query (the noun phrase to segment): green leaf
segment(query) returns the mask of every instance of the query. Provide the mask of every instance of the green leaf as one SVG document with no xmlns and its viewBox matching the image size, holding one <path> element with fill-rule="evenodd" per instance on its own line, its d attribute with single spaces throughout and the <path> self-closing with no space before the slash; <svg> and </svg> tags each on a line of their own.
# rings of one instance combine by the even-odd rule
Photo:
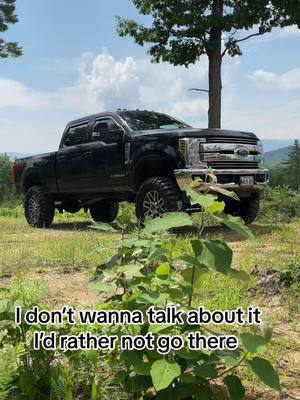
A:
<svg viewBox="0 0 300 400">
<path fill-rule="evenodd" d="M 21 374 L 19 382 L 20 387 L 23 395 L 25 395 L 30 399 L 32 399 L 35 391 L 35 385 L 34 387 L 35 381 L 34 376 L 32 371 L 28 369 Z"/>
<path fill-rule="evenodd" d="M 214 203 L 210 206 L 205 208 L 205 210 L 206 212 L 211 214 L 218 213 L 222 213 L 224 211 L 225 207 L 225 202 L 214 201 Z"/>
<path fill-rule="evenodd" d="M 175 212 L 173 213 L 166 213 L 161 217 L 150 220 L 146 222 L 146 225 L 142 232 L 146 234 L 164 231 L 169 229 L 181 227 L 186 226 L 192 226 L 193 222 L 191 218 L 187 213 L 181 212 Z"/>
<path fill-rule="evenodd" d="M 245 390 L 240 380 L 237 376 L 233 375 L 228 375 L 230 376 L 225 377 L 223 381 L 227 387 L 230 396 L 230 400 L 240 400 L 244 399 L 245 394 Z"/>
<path fill-rule="evenodd" d="M 162 304 L 166 304 L 170 296 L 166 293 L 154 292 L 150 292 L 148 293 L 144 293 L 139 296 L 137 300 L 138 303 L 147 304 L 156 304 L 154 305 Z"/>
<path fill-rule="evenodd" d="M 125 350 L 124 349 L 123 354 L 124 359 L 132 365 L 135 365 L 142 362 L 143 358 L 143 354 L 141 351 L 135 350 Z"/>
<path fill-rule="evenodd" d="M 208 269 L 205 267 L 201 267 L 203 268 L 195 268 L 194 272 L 193 269 L 194 268 L 188 268 L 182 271 L 181 272 L 182 277 L 189 283 L 191 284 L 193 278 L 193 287 L 196 288 L 200 288 L 203 281 L 203 276 L 208 273 Z"/>
<path fill-rule="evenodd" d="M 145 376 L 150 375 L 150 372 L 152 364 L 151 362 L 143 362 L 138 364 L 134 367 L 134 371 L 135 371 L 137 375 L 141 375 Z"/>
<path fill-rule="evenodd" d="M 98 222 L 88 226 L 92 229 L 100 231 L 110 232 L 112 233 L 117 232 L 110 224 L 101 222 Z"/>
<path fill-rule="evenodd" d="M 219 193 L 227 197 L 230 197 L 238 201 L 240 200 L 236 193 L 220 187 L 215 185 L 209 185 L 209 189 L 212 191 Z"/>
<path fill-rule="evenodd" d="M 167 262 L 165 263 L 164 263 L 158 266 L 156 270 L 156 274 L 159 276 L 165 276 L 169 275 L 170 271 L 170 266 L 168 262 Z"/>
<path fill-rule="evenodd" d="M 195 394 L 195 400 L 211 400 L 213 395 L 212 389 L 208 386 L 204 386 L 200 387 L 197 387 Z"/>
<path fill-rule="evenodd" d="M 124 273 L 124 274 L 128 280 L 128 278 L 139 277 L 144 277 L 144 275 L 139 271 L 144 267 L 141 265 L 131 264 L 133 265 L 126 265 L 118 268 L 118 272 Z"/>
<path fill-rule="evenodd" d="M 172 393 L 172 396 L 170 400 L 173 400 L 192 399 L 194 395 L 196 390 L 197 390 L 197 386 L 193 384 L 189 383 L 185 383 L 183 382 L 176 385 L 176 386 L 171 393 Z M 164 397 L 163 400 L 165 400 Z"/>
<path fill-rule="evenodd" d="M 177 351 L 176 350 L 176 355 L 180 358 L 182 358 L 188 360 L 200 360 L 203 355 L 203 353 L 198 351 L 193 351 L 186 348 L 183 348 Z"/>
<path fill-rule="evenodd" d="M 195 383 L 195 376 L 193 374 L 189 373 L 183 373 L 179 378 L 180 382 L 185 383 Z"/>
<path fill-rule="evenodd" d="M 201 256 L 203 251 L 203 242 L 202 240 L 198 240 L 194 239 L 196 240 L 191 240 L 191 243 L 194 254 L 197 258 Z"/>
<path fill-rule="evenodd" d="M 112 282 L 106 283 L 97 282 L 95 283 L 90 285 L 90 288 L 92 292 L 100 293 L 104 293 L 110 296 L 111 296 L 116 292 L 117 288 L 116 284 Z"/>
<path fill-rule="evenodd" d="M 201 264 L 197 258 L 190 255 L 185 255 L 180 257 L 180 260 L 184 261 L 184 262 L 194 266 L 194 265 L 200 267 L 201 267 Z"/>
<path fill-rule="evenodd" d="M 150 261 L 157 261 L 162 263 L 168 261 L 169 251 L 161 247 L 157 248 L 156 248 L 149 254 L 148 259 Z M 148 248 L 149 246 L 149 241 L 148 243 Z"/>
<path fill-rule="evenodd" d="M 222 213 L 218 214 L 212 214 L 212 218 L 219 223 L 223 224 L 230 228 L 232 230 L 239 234 L 248 239 L 254 239 L 254 236 L 250 229 L 246 226 L 243 220 L 239 217 L 235 217 L 231 215 Z"/>
<path fill-rule="evenodd" d="M 227 244 L 219 240 L 206 240 L 202 242 L 203 244 L 203 250 L 201 256 L 197 258 L 202 264 L 209 268 L 212 268 L 219 272 L 223 274 L 227 274 L 231 266 L 232 260 L 232 251 Z"/>
<path fill-rule="evenodd" d="M 267 349 L 266 343 L 265 339 L 261 336 L 252 334 L 248 332 L 245 332 L 240 335 L 240 337 L 243 345 L 247 351 L 253 354 L 259 354 L 265 352 Z"/>
<path fill-rule="evenodd" d="M 175 325 L 167 324 L 153 324 L 149 326 L 148 332 L 151 332 L 155 334 L 170 328 L 173 328 L 174 326 Z"/>
<path fill-rule="evenodd" d="M 152 364 L 151 371 L 151 375 L 154 387 L 158 391 L 162 390 L 166 388 L 171 384 L 173 380 L 181 374 L 181 370 L 179 365 L 175 362 L 170 362 L 165 359 L 161 359 L 156 361 Z"/>
<path fill-rule="evenodd" d="M 205 379 L 210 378 L 215 378 L 218 374 L 218 372 L 216 368 L 216 364 L 209 361 L 210 362 L 204 362 L 200 364 L 199 362 L 195 364 L 195 374 L 200 377 Z"/>
<path fill-rule="evenodd" d="M 237 350 L 218 350 L 213 353 L 220 359 L 220 361 L 229 366 L 232 367 L 236 366 L 239 362 L 240 356 L 240 352 Z"/>
<path fill-rule="evenodd" d="M 142 391 L 146 391 L 152 384 L 150 376 L 147 376 L 138 375 L 134 376 L 130 376 L 126 378 L 124 386 L 126 391 L 130 393 L 139 393 Z"/>
<path fill-rule="evenodd" d="M 127 376 L 127 371 L 122 370 L 118 370 L 120 371 L 117 371 L 113 377 L 113 383 L 117 384 L 121 384 Z"/>
<path fill-rule="evenodd" d="M 84 351 L 83 353 L 86 358 L 94 364 L 96 364 L 98 359 L 98 355 L 97 350 L 86 350 L 88 351 Z"/>
<path fill-rule="evenodd" d="M 73 400 L 73 396 L 71 388 L 68 388 L 66 396 L 66 400 Z"/>
<path fill-rule="evenodd" d="M 97 385 L 96 378 L 94 378 L 92 385 L 91 396 L 91 400 L 97 400 Z"/>
<path fill-rule="evenodd" d="M 258 377 L 263 383 L 272 388 L 280 392 L 281 388 L 281 387 L 278 375 L 277 373 L 269 361 L 262 358 L 256 357 L 255 357 L 251 360 L 247 360 L 246 362 L 247 364 L 250 368 Z"/>
<path fill-rule="evenodd" d="M 185 188 L 186 192 L 190 200 L 191 205 L 199 205 L 204 208 L 207 208 L 211 206 L 217 198 L 217 196 L 210 194 L 203 194 L 199 193 L 193 189 L 191 188 Z"/>
</svg>

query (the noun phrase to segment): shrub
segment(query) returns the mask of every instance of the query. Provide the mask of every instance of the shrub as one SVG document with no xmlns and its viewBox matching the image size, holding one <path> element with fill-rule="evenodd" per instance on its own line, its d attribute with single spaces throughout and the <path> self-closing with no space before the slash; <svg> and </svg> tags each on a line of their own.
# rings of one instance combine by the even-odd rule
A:
<svg viewBox="0 0 300 400">
<path fill-rule="evenodd" d="M 121 246 L 111 259 L 97 268 L 95 286 L 108 300 L 101 306 L 105 309 L 126 310 L 141 310 L 144 316 L 144 324 L 129 326 L 120 325 L 100 328 L 108 335 L 154 335 L 156 342 L 162 334 L 170 336 L 179 335 L 186 341 L 187 335 L 196 330 L 207 336 L 213 332 L 204 326 L 191 325 L 185 319 L 183 325 L 151 325 L 147 316 L 147 311 L 151 306 L 161 310 L 168 306 L 174 305 L 185 312 L 193 309 L 193 300 L 199 289 L 203 274 L 211 274 L 213 279 L 217 279 L 218 273 L 244 280 L 248 278 L 246 273 L 232 268 L 232 250 L 221 240 L 205 239 L 200 236 L 204 227 L 203 222 L 197 239 L 183 239 L 169 234 L 166 230 L 192 225 L 192 221 L 188 215 L 183 213 L 172 213 L 148 222 L 145 228 L 129 239 L 123 238 Z M 251 326 L 250 331 L 239 334 L 242 344 L 238 350 L 192 351 L 185 348 L 161 354 L 156 350 L 117 350 L 107 355 L 112 372 L 117 365 L 121 370 L 115 375 L 115 381 L 124 387 L 133 399 L 143 399 L 154 398 L 158 400 L 170 399 L 175 400 L 196 398 L 213 399 L 212 385 L 221 379 L 227 388 L 231 399 L 243 399 L 245 390 L 235 370 L 241 365 L 246 366 L 266 384 L 276 390 L 280 390 L 279 378 L 269 361 L 259 355 L 265 352 L 271 337 L 271 329 L 266 324 L 261 327 Z M 204 188 L 205 194 L 186 188 L 192 203 L 202 205 L 202 217 L 206 212 L 216 221 L 225 225 L 247 238 L 254 237 L 240 218 L 224 214 L 224 202 L 218 202 L 215 195 L 207 192 L 215 189 L 213 185 Z M 223 190 L 222 194 L 233 195 Z M 198 187 L 203 188 L 200 181 Z"/>
<path fill-rule="evenodd" d="M 260 218 L 262 221 L 281 222 L 290 222 L 294 219 L 300 218 L 300 192 L 291 189 L 287 186 L 279 186 L 275 188 L 268 187 L 266 188 L 264 200 L 262 201 L 261 206 Z"/>
</svg>

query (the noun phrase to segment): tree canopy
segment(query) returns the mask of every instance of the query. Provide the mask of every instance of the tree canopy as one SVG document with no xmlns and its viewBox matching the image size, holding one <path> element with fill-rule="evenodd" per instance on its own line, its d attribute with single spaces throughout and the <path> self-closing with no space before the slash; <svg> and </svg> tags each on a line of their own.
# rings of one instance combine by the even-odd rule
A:
<svg viewBox="0 0 300 400">
<path fill-rule="evenodd" d="M 295 140 L 293 145 L 288 155 L 288 157 L 284 164 L 285 164 L 286 168 L 286 174 L 288 174 L 290 178 L 291 185 L 293 188 L 300 189 L 300 144 L 299 140 Z"/>
<path fill-rule="evenodd" d="M 15 2 L 17 0 L 0 0 L 0 32 L 4 32 L 7 31 L 10 24 L 14 24 L 19 21 L 15 12 L 15 7 L 16 9 Z M 2 38 L 0 36 L 0 58 L 6 58 L 11 56 L 16 57 L 22 55 L 22 50 L 18 43 L 14 42 L 7 42 Z"/>
<path fill-rule="evenodd" d="M 0 204 L 4 202 L 9 200 L 14 197 L 14 190 L 12 178 L 12 163 L 8 156 L 4 155 L 0 155 Z"/>
<path fill-rule="evenodd" d="M 165 61 L 175 65 L 182 65 L 187 66 L 194 63 L 203 55 L 207 55 L 209 60 L 209 126 L 218 128 L 221 124 L 221 92 L 222 88 L 221 73 L 222 58 L 227 54 L 231 56 L 241 55 L 241 43 L 255 36 L 259 36 L 271 31 L 274 27 L 283 27 L 300 24 L 300 0 L 171 0 L 131 0 L 141 15 L 148 15 L 152 17 L 152 24 L 146 26 L 136 21 L 118 17 L 118 25 L 117 29 L 120 36 L 131 36 L 137 44 L 142 46 L 150 44 L 149 53 L 153 62 Z"/>
</svg>

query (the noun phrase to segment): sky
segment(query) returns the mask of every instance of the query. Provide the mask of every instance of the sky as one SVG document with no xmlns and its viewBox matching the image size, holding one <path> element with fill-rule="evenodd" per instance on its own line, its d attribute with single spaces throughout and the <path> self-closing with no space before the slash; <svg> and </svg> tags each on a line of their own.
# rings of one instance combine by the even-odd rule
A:
<svg viewBox="0 0 300 400">
<path fill-rule="evenodd" d="M 19 58 L 0 59 L 0 152 L 11 152 L 34 153 L 57 150 L 64 127 L 70 120 L 93 113 L 120 108 L 139 108 L 165 112 L 182 119 L 196 127 L 207 127 L 207 94 L 187 91 L 190 87 L 207 88 L 207 74 L 208 64 L 205 56 L 189 68 L 172 66 L 166 63 L 152 64 L 146 48 L 136 45 L 131 38 L 120 38 L 116 32 L 116 16 L 136 19 L 147 23 L 149 18 L 139 16 L 130 0 L 25 0 L 17 0 L 18 23 L 14 25 L 3 35 L 6 40 L 18 41 L 23 48 L 23 56 Z M 223 63 L 223 95 L 222 128 L 253 131 L 262 139 L 300 139 L 300 31 L 295 26 L 282 30 L 277 30 L 262 37 L 254 38 L 242 44 L 243 55 L 235 58 L 225 57 Z"/>
</svg>

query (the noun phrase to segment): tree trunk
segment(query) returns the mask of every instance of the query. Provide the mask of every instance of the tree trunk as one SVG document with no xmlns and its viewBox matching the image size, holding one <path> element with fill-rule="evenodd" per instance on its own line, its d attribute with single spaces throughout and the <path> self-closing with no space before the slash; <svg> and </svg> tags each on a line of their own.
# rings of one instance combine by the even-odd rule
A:
<svg viewBox="0 0 300 400">
<path fill-rule="evenodd" d="M 209 47 L 207 52 L 209 61 L 209 100 L 208 123 L 208 128 L 221 128 L 221 104 L 222 82 L 221 74 L 222 60 L 222 46 L 221 42 L 222 38 L 222 30 L 220 26 L 220 21 L 223 15 L 223 6 L 224 8 L 223 0 L 214 0 L 212 10 L 213 24 L 210 34 Z"/>
</svg>

